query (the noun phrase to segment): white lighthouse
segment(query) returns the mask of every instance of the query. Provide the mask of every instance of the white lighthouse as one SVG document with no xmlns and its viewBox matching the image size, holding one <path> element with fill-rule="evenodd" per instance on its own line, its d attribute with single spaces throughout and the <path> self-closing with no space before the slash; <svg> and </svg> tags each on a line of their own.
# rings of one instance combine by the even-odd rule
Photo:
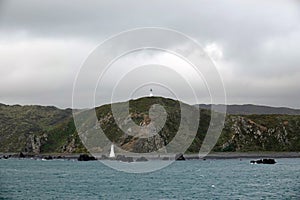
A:
<svg viewBox="0 0 300 200">
<path fill-rule="evenodd" d="M 111 148 L 109 156 L 111 158 L 115 158 L 114 147 L 113 143 L 111 146 Z"/>
<path fill-rule="evenodd" d="M 153 92 L 152 87 L 150 90 L 149 97 L 153 97 Z"/>
</svg>

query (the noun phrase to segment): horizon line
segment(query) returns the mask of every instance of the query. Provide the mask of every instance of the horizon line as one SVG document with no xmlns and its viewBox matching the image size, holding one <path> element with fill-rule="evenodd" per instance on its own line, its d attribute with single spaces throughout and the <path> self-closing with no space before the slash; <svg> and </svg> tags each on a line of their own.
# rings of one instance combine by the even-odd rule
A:
<svg viewBox="0 0 300 200">
<path fill-rule="evenodd" d="M 4 103 L 0 102 L 0 105 L 11 106 L 33 106 L 50 107 L 54 107 L 61 110 L 65 110 L 70 109 L 74 110 L 78 109 L 91 109 L 97 107 L 103 106 L 105 105 L 109 105 L 113 103 L 121 103 L 132 100 L 137 100 L 143 98 L 161 98 L 170 99 L 178 101 L 178 100 L 172 98 L 159 96 L 154 96 L 152 97 L 146 96 L 144 97 L 140 97 L 135 99 L 131 99 L 122 101 L 118 101 L 110 103 L 109 102 L 98 105 L 91 108 L 86 107 L 82 108 L 62 107 L 57 105 L 45 104 L 32 104 L 8 103 Z M 256 106 L 274 108 L 283 108 L 287 109 L 298 110 L 300 111 L 300 107 L 296 108 L 297 107 L 283 106 L 279 106 L 262 104 L 248 103 L 244 103 L 238 104 L 240 103 L 221 104 L 217 104 L 205 103 L 206 102 L 201 103 L 191 104 L 186 102 L 180 101 L 191 106 L 201 105 L 205 105 L 210 106 L 210 105 L 221 106 L 225 106 L 223 105 L 230 106 Z"/>
</svg>

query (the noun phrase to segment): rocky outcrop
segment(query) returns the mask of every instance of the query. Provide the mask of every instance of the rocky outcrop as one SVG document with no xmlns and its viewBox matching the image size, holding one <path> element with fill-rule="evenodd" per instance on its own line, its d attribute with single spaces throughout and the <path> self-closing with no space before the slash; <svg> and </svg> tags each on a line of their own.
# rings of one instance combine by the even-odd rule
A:
<svg viewBox="0 0 300 200">
<path fill-rule="evenodd" d="M 131 131 L 131 135 L 127 135 L 125 134 L 123 138 L 122 137 L 122 142 L 121 146 L 124 150 L 133 152 L 138 153 L 143 153 L 154 152 L 164 147 L 165 142 L 163 138 L 160 134 L 155 122 L 150 119 L 148 115 L 143 114 L 145 115 L 140 114 L 136 115 L 132 114 L 130 115 L 133 116 L 137 118 L 141 118 L 143 115 L 143 119 L 140 123 L 140 129 L 133 130 L 129 130 Z M 130 136 L 132 135 L 136 136 Z"/>
<path fill-rule="evenodd" d="M 252 164 L 275 164 L 276 163 L 275 159 L 261 159 L 259 160 L 253 160 L 249 162 Z"/>
<path fill-rule="evenodd" d="M 71 138 L 70 140 L 69 138 L 67 142 L 64 146 L 63 144 L 62 151 L 62 152 L 67 153 L 71 153 L 75 151 L 76 151 L 77 147 L 75 140 L 75 138 Z"/>
<path fill-rule="evenodd" d="M 149 138 L 143 138 L 137 139 L 134 145 L 133 146 L 133 152 L 140 153 L 154 152 L 159 150 L 164 147 L 164 142 L 163 138 L 159 135 L 156 135 Z"/>
<path fill-rule="evenodd" d="M 46 156 L 44 156 L 43 159 L 48 160 L 53 160 L 53 157 L 50 155 Z"/>
<path fill-rule="evenodd" d="M 148 161 L 148 159 L 144 157 L 139 157 L 141 158 L 137 158 L 136 161 L 137 162 L 144 162 Z"/>
<path fill-rule="evenodd" d="M 94 161 L 97 159 L 95 157 L 87 155 L 88 154 L 81 154 L 78 158 L 77 160 L 80 161 Z"/>
<path fill-rule="evenodd" d="M 184 154 L 178 154 L 175 156 L 175 160 L 178 161 L 185 161 L 186 160 L 184 156 L 182 155 Z"/>
<path fill-rule="evenodd" d="M 132 157 L 127 157 L 124 155 L 117 155 L 116 160 L 118 160 L 124 162 L 133 162 L 134 161 Z"/>
<path fill-rule="evenodd" d="M 296 151 L 300 146 L 300 133 L 299 135 L 300 127 L 300 118 L 296 117 L 269 115 L 256 115 L 252 116 L 228 116 L 225 123 L 225 127 L 219 141 L 217 145 L 220 146 L 215 150 L 224 151 L 292 151 Z M 291 119 L 290 122 L 286 119 Z M 290 126 L 292 122 L 293 126 Z"/>
<path fill-rule="evenodd" d="M 26 156 L 21 152 L 20 152 L 18 157 L 21 158 L 25 158 Z"/>
<path fill-rule="evenodd" d="M 26 151 L 24 152 L 31 152 L 37 154 L 41 153 L 41 148 L 43 144 L 47 141 L 47 134 L 44 134 L 40 136 L 34 135 L 29 135 L 27 139 L 26 145 L 24 150 Z"/>
</svg>

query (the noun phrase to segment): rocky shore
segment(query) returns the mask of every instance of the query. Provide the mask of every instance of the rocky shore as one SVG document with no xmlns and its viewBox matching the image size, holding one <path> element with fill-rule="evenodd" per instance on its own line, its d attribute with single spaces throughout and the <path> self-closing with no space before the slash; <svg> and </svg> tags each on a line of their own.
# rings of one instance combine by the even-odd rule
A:
<svg viewBox="0 0 300 200">
<path fill-rule="evenodd" d="M 125 162 L 144 162 L 150 160 L 178 160 L 182 161 L 187 160 L 196 160 L 203 159 L 201 160 L 211 159 L 215 160 L 216 159 L 254 159 L 275 158 L 300 158 L 300 152 L 229 152 L 214 152 L 209 154 L 205 156 L 202 156 L 198 154 L 188 154 L 166 155 L 148 155 L 150 156 L 143 155 L 139 156 L 135 155 L 117 155 L 116 158 L 109 158 L 105 155 L 92 156 L 87 154 L 60 154 L 62 153 L 54 154 L 25 154 L 21 152 L 19 153 L 0 153 L 0 159 L 20 158 L 21 159 L 39 159 L 50 160 L 57 159 L 76 160 L 80 161 L 103 160 L 117 160 Z"/>
</svg>

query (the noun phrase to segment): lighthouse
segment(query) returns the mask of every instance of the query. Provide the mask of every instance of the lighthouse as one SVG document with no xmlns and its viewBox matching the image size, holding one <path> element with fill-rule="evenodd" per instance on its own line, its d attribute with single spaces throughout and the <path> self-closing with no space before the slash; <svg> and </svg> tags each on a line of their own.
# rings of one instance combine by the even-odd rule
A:
<svg viewBox="0 0 300 200">
<path fill-rule="evenodd" d="M 111 158 L 115 158 L 114 145 L 115 144 L 111 144 L 111 150 L 109 156 Z"/>
<path fill-rule="evenodd" d="M 150 90 L 149 97 L 153 97 L 153 92 L 152 87 Z"/>
</svg>

